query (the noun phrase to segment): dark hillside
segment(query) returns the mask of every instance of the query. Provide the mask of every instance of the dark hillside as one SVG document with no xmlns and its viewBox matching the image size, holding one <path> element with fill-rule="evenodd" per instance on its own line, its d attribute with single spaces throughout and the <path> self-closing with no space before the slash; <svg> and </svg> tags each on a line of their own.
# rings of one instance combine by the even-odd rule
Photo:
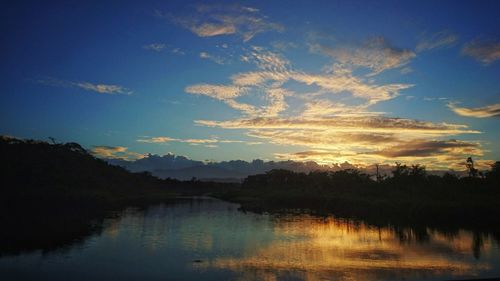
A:
<svg viewBox="0 0 500 281">
<path fill-rule="evenodd" d="M 95 158 L 79 145 L 75 143 L 55 144 L 30 140 L 25 141 L 2 136 L 0 143 L 2 182 L 0 186 L 0 222 L 2 226 L 0 233 L 0 254 L 18 251 L 20 244 L 25 251 L 37 248 L 50 249 L 55 245 L 69 243 L 94 231 L 106 213 L 131 205 L 141 205 L 168 200 L 172 195 L 177 182 L 173 181 L 165 182 L 153 177 L 147 173 L 131 173 L 120 167 L 110 165 L 103 161 Z"/>
</svg>

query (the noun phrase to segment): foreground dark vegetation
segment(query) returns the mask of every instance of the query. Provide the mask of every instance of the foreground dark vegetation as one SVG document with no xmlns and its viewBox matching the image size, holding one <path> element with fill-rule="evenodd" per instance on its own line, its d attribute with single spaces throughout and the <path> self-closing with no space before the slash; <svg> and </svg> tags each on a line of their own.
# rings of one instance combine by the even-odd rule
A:
<svg viewBox="0 0 500 281">
<path fill-rule="evenodd" d="M 451 174 L 441 176 L 429 175 L 422 166 L 397 165 L 391 177 L 375 177 L 352 170 L 325 172 L 298 173 L 285 170 L 275 170 L 246 178 L 242 184 L 193 181 L 161 180 L 146 172 L 134 173 L 96 158 L 76 143 L 51 143 L 2 137 L 0 143 L 2 182 L 0 189 L 0 256 L 35 250 L 48 251 L 76 243 L 101 230 L 103 219 L 120 213 L 124 208 L 131 207 L 143 208 L 157 203 L 174 204 L 179 196 L 208 195 L 235 202 L 241 203 L 243 209 L 260 212 L 305 211 L 320 215 L 333 214 L 337 216 L 361 219 L 369 223 L 383 226 L 388 224 L 400 227 L 414 227 L 424 233 L 427 226 L 451 229 L 455 231 L 460 227 L 499 234 L 500 216 L 500 162 L 496 163 L 489 172 L 480 176 L 469 162 L 469 177 L 459 178 Z"/>
<path fill-rule="evenodd" d="M 120 167 L 111 165 L 94 157 L 76 143 L 59 144 L 2 137 L 0 143 L 2 182 L 0 186 L 0 254 L 11 254 L 38 249 L 51 250 L 56 247 L 74 243 L 101 229 L 103 219 L 117 213 L 127 207 L 142 208 L 152 204 L 165 203 L 172 203 L 174 197 L 203 194 L 217 186 L 219 190 L 226 188 L 234 188 L 234 184 L 180 182 L 175 180 L 161 180 L 146 173 L 132 173 Z"/>
<path fill-rule="evenodd" d="M 308 209 L 319 214 L 327 214 L 332 213 L 339 216 L 358 218 L 380 224 L 424 224 L 430 226 L 452 226 L 489 227 L 500 224 L 500 162 L 496 162 L 488 172 L 479 174 L 472 164 L 472 159 L 468 159 L 469 176 L 460 178 L 453 174 L 446 172 L 443 176 L 429 175 L 423 166 L 418 165 L 408 166 L 397 163 L 391 177 L 377 177 L 362 173 L 356 170 L 346 170 L 331 172 L 322 172 L 298 173 L 285 170 L 273 170 L 268 173 L 246 177 L 241 188 L 218 193 L 217 197 L 238 202 L 246 209 L 256 211 L 273 211 L 296 209 Z"/>
</svg>

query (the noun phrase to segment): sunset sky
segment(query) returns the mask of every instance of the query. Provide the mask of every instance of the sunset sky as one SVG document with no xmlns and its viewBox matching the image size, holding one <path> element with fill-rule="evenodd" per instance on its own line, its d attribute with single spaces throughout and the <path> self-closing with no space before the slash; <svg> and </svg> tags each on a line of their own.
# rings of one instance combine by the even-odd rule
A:
<svg viewBox="0 0 500 281">
<path fill-rule="evenodd" d="M 148 153 L 164 155 L 169 152 L 198 160 L 265 159 L 360 164 L 404 162 L 424 164 L 430 168 L 462 168 L 462 162 L 471 155 L 481 165 L 500 158 L 500 1 L 317 1 L 248 1 L 243 2 L 131 1 L 71 1 L 48 3 L 41 1 L 12 1 L 1 8 L 1 52 L 0 135 L 47 140 L 50 135 L 60 142 L 75 141 L 102 157 L 139 158 Z"/>
</svg>

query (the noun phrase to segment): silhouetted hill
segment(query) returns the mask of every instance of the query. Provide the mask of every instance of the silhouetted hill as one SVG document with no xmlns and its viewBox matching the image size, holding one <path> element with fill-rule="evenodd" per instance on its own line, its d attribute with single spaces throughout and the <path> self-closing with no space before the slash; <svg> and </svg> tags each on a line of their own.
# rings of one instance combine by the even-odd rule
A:
<svg viewBox="0 0 500 281">
<path fill-rule="evenodd" d="M 134 161 L 129 161 L 118 159 L 104 159 L 108 162 L 112 164 L 124 167 L 133 172 L 151 171 L 152 172 L 156 170 L 171 170 L 188 168 L 205 165 L 202 161 L 197 161 L 186 158 L 188 157 L 174 155 L 170 153 L 162 156 L 149 154 L 145 157 Z"/>
<path fill-rule="evenodd" d="M 123 167 L 132 172 L 138 172 L 147 171 L 160 178 L 171 178 L 181 180 L 191 180 L 193 177 L 203 181 L 209 179 L 212 181 L 227 182 L 229 178 L 233 182 L 239 182 L 248 176 L 265 173 L 277 169 L 287 170 L 297 172 L 308 173 L 314 171 L 328 171 L 333 172 L 348 169 L 357 169 L 372 176 L 376 174 L 376 165 L 371 165 L 364 167 L 357 167 L 347 162 L 330 165 L 320 165 L 313 161 L 303 162 L 298 162 L 289 160 L 285 161 L 265 161 L 258 159 L 249 162 L 242 160 L 235 160 L 216 162 L 207 162 L 192 160 L 184 156 L 178 156 L 170 153 L 162 156 L 150 154 L 143 158 L 131 161 L 119 159 L 103 159 L 109 163 Z M 385 164 L 378 167 L 380 175 L 390 175 L 394 166 Z M 431 174 L 440 175 L 447 173 L 452 173 L 463 176 L 465 172 L 433 170 L 428 172 Z"/>
<path fill-rule="evenodd" d="M 243 174 L 238 171 L 233 171 L 218 167 L 209 165 L 205 165 L 201 166 L 197 166 L 185 168 L 177 169 L 152 170 L 153 175 L 163 179 L 170 178 L 181 180 L 190 180 L 194 178 L 203 181 L 213 181 L 236 182 L 241 182 L 241 179 L 245 178 L 248 175 Z"/>
<path fill-rule="evenodd" d="M 297 172 L 307 172 L 319 170 L 338 170 L 350 168 L 354 168 L 354 166 L 347 163 L 340 164 L 332 166 L 320 165 L 312 161 L 306 162 L 284 161 L 265 161 L 258 159 L 249 162 L 241 160 L 234 160 L 218 162 L 205 162 L 193 160 L 183 156 L 178 156 L 171 154 L 167 154 L 163 156 L 149 154 L 145 158 L 130 161 L 119 159 L 103 159 L 109 163 L 123 167 L 132 172 L 138 172 L 147 171 L 160 178 L 164 179 L 169 177 L 180 180 L 189 180 L 195 178 L 202 180 L 208 179 L 218 181 L 226 181 L 229 179 L 234 179 L 234 181 L 242 181 L 246 176 L 264 173 L 274 169 L 284 169 Z"/>
<path fill-rule="evenodd" d="M 3 228 L 0 232 L 0 255 L 7 253 L 14 253 L 24 250 L 49 249 L 72 242 L 99 230 L 99 222 L 111 211 L 115 211 L 130 205 L 141 206 L 148 204 L 168 201 L 183 188 L 186 184 L 171 180 L 163 181 L 146 173 L 132 173 L 121 167 L 111 165 L 104 161 L 95 158 L 79 145 L 75 143 L 55 144 L 31 140 L 22 140 L 1 136 L 0 143 L 2 182 L 0 186 L 0 224 Z"/>
</svg>

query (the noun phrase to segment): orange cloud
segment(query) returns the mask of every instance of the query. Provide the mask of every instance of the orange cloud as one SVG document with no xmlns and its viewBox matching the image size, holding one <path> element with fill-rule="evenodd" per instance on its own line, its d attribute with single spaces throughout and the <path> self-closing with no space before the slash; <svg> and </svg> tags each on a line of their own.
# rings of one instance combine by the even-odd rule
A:
<svg viewBox="0 0 500 281">
<path fill-rule="evenodd" d="M 478 118 L 499 117 L 500 117 L 500 103 L 488 105 L 488 106 L 474 108 L 460 107 L 456 106 L 454 103 L 450 103 L 449 102 L 448 107 L 457 114 L 462 116 Z"/>
</svg>

